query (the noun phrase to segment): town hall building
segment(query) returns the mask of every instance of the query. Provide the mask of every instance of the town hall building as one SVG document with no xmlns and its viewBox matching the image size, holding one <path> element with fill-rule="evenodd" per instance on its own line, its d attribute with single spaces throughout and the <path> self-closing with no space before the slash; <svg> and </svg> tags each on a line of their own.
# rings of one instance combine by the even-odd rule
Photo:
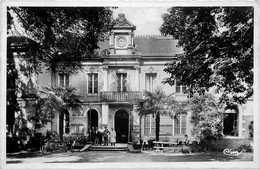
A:
<svg viewBox="0 0 260 169">
<path fill-rule="evenodd" d="M 109 41 L 99 42 L 100 50 L 99 49 L 100 57 L 96 58 L 89 58 L 83 61 L 84 69 L 76 74 L 70 74 L 60 71 L 56 72 L 53 79 L 50 73 L 44 73 L 39 75 L 37 81 L 39 89 L 55 83 L 55 85 L 65 87 L 72 86 L 76 88 L 78 94 L 82 96 L 83 100 L 83 108 L 81 112 L 68 111 L 63 120 L 63 131 L 65 135 L 87 135 L 88 129 L 94 127 L 108 127 L 108 129 L 114 128 L 117 134 L 117 142 L 124 143 L 130 142 L 137 138 L 150 137 L 155 137 L 155 118 L 150 115 L 140 117 L 133 100 L 142 98 L 144 90 L 151 91 L 158 88 L 163 90 L 166 95 L 172 95 L 178 100 L 182 100 L 187 99 L 187 94 L 183 94 L 187 87 L 180 85 L 177 80 L 174 86 L 160 83 L 170 75 L 163 71 L 166 67 L 165 64 L 176 59 L 176 54 L 180 54 L 183 52 L 181 48 L 177 47 L 178 40 L 168 36 L 135 36 L 135 27 L 131 22 L 127 20 L 124 14 L 119 14 L 114 26 L 111 28 Z M 247 104 L 243 105 L 239 105 L 235 108 L 224 112 L 227 116 L 223 123 L 224 127 L 223 134 L 227 137 L 248 138 L 248 125 L 253 119 L 253 100 L 249 100 Z M 192 126 L 190 122 L 190 113 L 186 115 L 179 115 L 177 121 L 168 116 L 161 116 L 160 125 L 160 137 L 181 136 L 186 134 L 191 137 L 191 132 Z M 53 122 L 47 125 L 45 130 L 53 130 L 59 132 L 60 120 L 58 116 L 53 119 Z"/>
</svg>

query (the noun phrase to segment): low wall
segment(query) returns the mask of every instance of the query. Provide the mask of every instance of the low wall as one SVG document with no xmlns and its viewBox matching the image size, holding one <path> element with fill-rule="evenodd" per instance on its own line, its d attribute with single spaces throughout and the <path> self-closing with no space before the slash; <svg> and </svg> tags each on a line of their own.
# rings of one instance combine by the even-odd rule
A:
<svg viewBox="0 0 260 169">
<path fill-rule="evenodd" d="M 221 139 L 211 143 L 208 147 L 209 149 L 209 151 L 222 151 L 226 148 L 229 148 L 234 149 L 240 146 L 241 145 L 252 145 L 252 140 L 250 139 L 234 139 L 228 138 L 224 138 L 222 139 Z"/>
</svg>

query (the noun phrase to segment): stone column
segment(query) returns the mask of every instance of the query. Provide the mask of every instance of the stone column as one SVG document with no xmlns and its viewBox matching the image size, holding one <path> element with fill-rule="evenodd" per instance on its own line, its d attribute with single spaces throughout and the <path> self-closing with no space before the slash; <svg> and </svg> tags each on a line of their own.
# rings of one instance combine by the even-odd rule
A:
<svg viewBox="0 0 260 169">
<path fill-rule="evenodd" d="M 108 67 L 107 66 L 103 66 L 103 91 L 107 91 L 108 89 L 108 78 L 107 75 L 108 77 L 108 72 L 107 71 Z"/>
<path fill-rule="evenodd" d="M 140 66 L 135 66 L 135 72 L 136 82 L 135 87 L 136 85 L 136 91 L 140 91 Z"/>
<path fill-rule="evenodd" d="M 139 117 L 136 105 L 133 105 L 133 113 L 132 111 L 133 117 L 133 129 L 132 136 L 132 140 L 135 141 L 139 140 L 139 142 L 142 138 L 141 137 L 140 120 L 140 115 Z"/>
<path fill-rule="evenodd" d="M 140 119 L 138 114 L 137 107 L 136 105 L 133 105 L 133 125 L 138 125 L 139 127 L 140 123 Z"/>
<path fill-rule="evenodd" d="M 108 104 L 104 103 L 103 105 L 102 103 L 102 123 L 101 121 L 102 125 L 108 125 L 109 111 L 109 109 Z"/>
</svg>

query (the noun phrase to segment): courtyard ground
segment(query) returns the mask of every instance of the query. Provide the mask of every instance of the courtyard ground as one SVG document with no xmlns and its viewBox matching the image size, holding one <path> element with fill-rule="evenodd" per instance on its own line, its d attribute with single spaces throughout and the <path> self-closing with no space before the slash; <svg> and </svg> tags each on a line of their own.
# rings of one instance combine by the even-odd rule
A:
<svg viewBox="0 0 260 169">
<path fill-rule="evenodd" d="M 85 162 L 89 163 L 112 162 L 205 162 L 218 162 L 249 161 L 253 161 L 253 153 L 244 153 L 237 156 L 227 156 L 220 152 L 189 153 L 181 154 L 183 153 L 169 154 L 164 153 L 160 154 L 155 154 L 151 152 L 146 151 L 139 153 L 133 153 L 125 151 L 96 151 L 74 152 L 51 153 L 31 152 L 24 151 L 24 152 L 15 153 L 7 155 L 6 162 L 7 164 L 32 163 L 85 163 Z"/>
</svg>

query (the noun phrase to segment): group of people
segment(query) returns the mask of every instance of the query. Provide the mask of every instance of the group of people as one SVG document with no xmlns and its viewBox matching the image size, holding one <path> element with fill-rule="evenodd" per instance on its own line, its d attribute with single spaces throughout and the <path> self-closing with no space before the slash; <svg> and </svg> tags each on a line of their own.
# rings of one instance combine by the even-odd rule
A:
<svg viewBox="0 0 260 169">
<path fill-rule="evenodd" d="M 89 137 L 89 141 L 90 141 L 95 145 L 100 145 L 104 144 L 104 146 L 108 146 L 108 142 L 110 137 L 111 146 L 115 146 L 116 140 L 116 133 L 112 127 L 110 132 L 107 127 L 105 127 L 101 128 L 101 126 L 98 130 L 98 127 L 93 127 L 88 131 Z"/>
</svg>

